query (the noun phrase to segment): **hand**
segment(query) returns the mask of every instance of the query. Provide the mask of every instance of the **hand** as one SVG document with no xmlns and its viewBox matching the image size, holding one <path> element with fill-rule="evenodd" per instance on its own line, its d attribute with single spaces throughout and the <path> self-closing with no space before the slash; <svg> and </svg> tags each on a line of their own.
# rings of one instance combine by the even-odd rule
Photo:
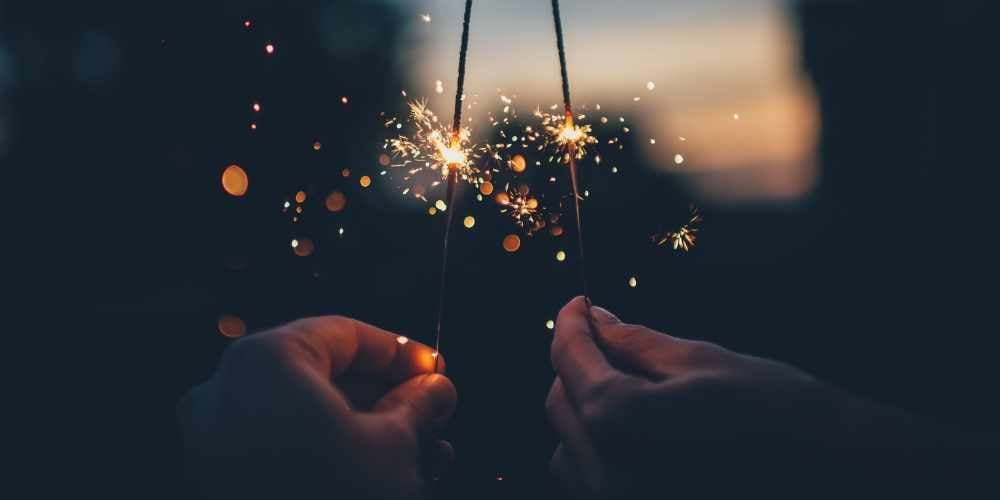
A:
<svg viewBox="0 0 1000 500">
<path fill-rule="evenodd" d="M 787 484 L 796 461 L 807 455 L 816 459 L 815 450 L 888 449 L 908 443 L 911 420 L 903 413 L 849 396 L 788 365 L 732 352 L 711 343 L 675 338 L 638 325 L 625 324 L 603 308 L 589 308 L 580 296 L 565 306 L 559 314 L 551 354 L 557 375 L 546 402 L 547 413 L 561 440 L 550 463 L 554 475 L 579 497 L 632 496 L 645 491 L 675 492 L 689 490 L 703 497 L 707 489 L 734 485 L 734 471 L 764 481 Z M 774 471 L 782 471 L 780 478 L 773 477 Z"/>
<path fill-rule="evenodd" d="M 438 474 L 454 456 L 449 444 L 432 436 L 450 417 L 456 405 L 456 389 L 444 375 L 430 373 L 435 367 L 431 349 L 416 342 L 397 343 L 397 336 L 366 324 L 344 317 L 322 317 L 301 320 L 241 339 L 229 347 L 211 380 L 193 389 L 179 404 L 178 412 L 193 474 L 210 498 L 420 498 L 425 487 L 426 474 Z M 439 372 L 445 367 L 442 357 Z"/>
</svg>

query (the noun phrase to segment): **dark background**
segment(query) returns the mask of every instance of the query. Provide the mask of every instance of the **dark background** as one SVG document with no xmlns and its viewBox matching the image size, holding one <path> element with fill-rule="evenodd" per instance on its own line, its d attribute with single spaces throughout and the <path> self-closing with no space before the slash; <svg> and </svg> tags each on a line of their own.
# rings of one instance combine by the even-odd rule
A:
<svg viewBox="0 0 1000 500">
<path fill-rule="evenodd" d="M 70 466 L 73 488 L 97 487 L 107 495 L 186 497 L 173 410 L 179 395 L 209 375 L 229 340 L 216 331 L 219 314 L 238 314 L 253 332 L 305 315 L 344 313 L 429 343 L 433 341 L 442 219 L 385 199 L 386 193 L 358 187 L 358 175 L 377 175 L 381 110 L 398 110 L 404 79 L 396 59 L 400 14 L 373 2 L 163 2 L 149 3 L 0 2 L 0 36 L 12 71 L 0 76 L 5 137 L 1 163 L 9 181 L 9 276 L 19 298 L 10 305 L 17 337 L 37 344 L 41 357 L 7 351 L 28 383 L 17 384 L 30 398 L 13 413 L 48 427 L 31 435 L 24 462 L 49 470 L 57 462 Z M 631 148 L 623 153 L 636 166 L 613 180 L 596 175 L 586 180 L 599 195 L 584 204 L 590 284 L 594 300 L 631 322 L 785 361 L 860 394 L 969 430 L 994 430 L 1000 408 L 995 395 L 996 307 L 995 115 L 988 111 L 992 10 L 973 2 L 955 10 L 932 2 L 844 2 L 809 2 L 794 14 L 802 24 L 804 63 L 815 81 L 822 115 L 820 184 L 807 198 L 795 203 L 700 207 L 705 219 L 696 250 L 683 255 L 649 245 L 648 236 L 666 217 L 682 221 L 691 195 L 675 179 L 656 175 Z M 544 234 L 526 239 L 517 255 L 503 252 L 499 237 L 514 230 L 488 213 L 493 207 L 469 204 L 478 226 L 453 241 L 443 349 L 461 398 L 449 435 L 459 455 L 456 470 L 440 487 L 455 498 L 551 493 L 546 464 L 556 443 L 542 406 L 551 378 L 546 323 L 579 289 L 570 229 L 560 242 Z M 219 186 L 220 171 L 234 162 L 251 174 L 248 196 L 231 198 Z M 303 222 L 293 225 L 280 206 L 302 188 L 308 193 Z M 331 215 L 321 205 L 330 189 L 341 189 L 349 198 L 346 211 Z M 289 240 L 311 237 L 318 248 L 310 258 L 293 255 Z M 376 44 L 338 38 L 367 30 L 377 33 Z M 264 57 L 262 46 L 273 39 L 278 57 Z M 551 256 L 560 247 L 571 255 L 560 265 Z M 248 105 L 257 98 L 265 108 L 256 117 Z M 638 288 L 623 285 L 629 275 L 639 275 Z"/>
</svg>

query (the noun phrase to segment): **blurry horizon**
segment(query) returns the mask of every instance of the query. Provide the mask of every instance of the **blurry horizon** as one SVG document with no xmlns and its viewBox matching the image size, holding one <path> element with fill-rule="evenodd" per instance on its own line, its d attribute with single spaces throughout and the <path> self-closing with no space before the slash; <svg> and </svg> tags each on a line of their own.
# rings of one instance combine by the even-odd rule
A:
<svg viewBox="0 0 1000 500">
<path fill-rule="evenodd" d="M 623 4 L 584 0 L 562 5 L 571 87 L 578 112 L 599 103 L 607 114 L 623 115 L 633 126 L 647 166 L 684 177 L 700 197 L 720 202 L 797 200 L 808 193 L 816 181 L 816 168 L 813 158 L 818 127 L 818 112 L 810 83 L 799 66 L 798 35 L 787 13 L 787 2 L 777 0 L 637 1 Z M 559 77 L 549 1 L 511 1 L 474 3 L 470 40 L 470 54 L 466 90 L 480 105 L 480 112 L 473 112 L 477 121 L 494 106 L 488 103 L 501 91 L 515 96 L 522 112 L 560 102 Z M 406 28 L 403 59 L 410 80 L 409 95 L 427 97 L 434 108 L 447 110 L 453 90 L 462 12 L 461 2 L 386 0 L 399 8 Z M 671 159 L 681 153 L 687 161 L 678 168 Z M 648 91 L 647 81 L 656 86 Z"/>
</svg>

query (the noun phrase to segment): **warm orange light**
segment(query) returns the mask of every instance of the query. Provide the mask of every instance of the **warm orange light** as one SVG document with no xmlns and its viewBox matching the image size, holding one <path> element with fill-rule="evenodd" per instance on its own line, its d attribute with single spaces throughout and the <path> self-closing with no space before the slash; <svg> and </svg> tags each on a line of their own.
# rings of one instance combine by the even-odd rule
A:
<svg viewBox="0 0 1000 500">
<path fill-rule="evenodd" d="M 510 234 L 504 238 L 502 243 L 504 250 L 510 253 L 517 252 L 521 245 L 521 241 L 519 237 L 515 234 Z"/>
<path fill-rule="evenodd" d="M 315 141 L 312 146 L 314 151 L 320 151 L 322 147 L 322 146 L 321 142 L 317 141 Z"/>
<path fill-rule="evenodd" d="M 333 191 L 325 198 L 325 205 L 328 210 L 335 213 L 341 211 L 345 208 L 347 200 L 345 195 L 339 191 Z"/>
<path fill-rule="evenodd" d="M 492 194 L 494 190 L 493 184 L 489 181 L 484 181 L 480 187 L 480 191 L 483 195 L 488 196 Z"/>
<path fill-rule="evenodd" d="M 523 173 L 527 167 L 527 163 L 525 157 L 521 155 L 516 155 L 510 160 L 510 165 L 512 170 L 517 173 Z"/>
<path fill-rule="evenodd" d="M 269 43 L 265 45 L 265 50 L 268 55 L 274 54 L 275 50 L 275 45 L 271 43 Z"/>
<path fill-rule="evenodd" d="M 470 229 L 474 227 L 476 222 L 475 218 L 472 216 L 466 216 L 464 219 L 463 224 L 466 228 Z"/>
<path fill-rule="evenodd" d="M 351 174 L 351 170 L 348 168 L 344 168 L 341 172 L 342 177 L 346 178 L 350 176 Z"/>
<path fill-rule="evenodd" d="M 360 177 L 359 182 L 359 183 L 362 187 L 366 188 L 370 186 L 372 182 L 372 179 L 368 176 L 367 175 Z"/>
<path fill-rule="evenodd" d="M 239 165 L 233 164 L 225 168 L 222 175 L 222 185 L 225 191 L 230 195 L 239 197 L 244 195 L 247 191 L 249 181 L 246 172 Z"/>
<path fill-rule="evenodd" d="M 220 333 L 224 336 L 230 338 L 236 338 L 244 336 L 246 333 L 246 326 L 243 320 L 237 316 L 227 314 L 219 317 L 217 327 Z"/>
<path fill-rule="evenodd" d="M 555 257 L 557 261 L 561 262 L 566 260 L 566 252 L 561 250 L 556 253 Z"/>
<path fill-rule="evenodd" d="M 495 199 L 496 203 L 502 205 L 506 205 L 510 203 L 510 196 L 505 192 L 501 192 L 496 195 Z"/>
<path fill-rule="evenodd" d="M 407 337 L 403 336 L 397 336 L 396 340 L 398 344 L 403 345 L 407 344 L 409 340 Z"/>
<path fill-rule="evenodd" d="M 553 225 L 550 229 L 550 234 L 555 237 L 558 237 L 562 235 L 564 231 L 562 227 L 557 225 Z"/>
<path fill-rule="evenodd" d="M 380 154 L 378 158 L 378 161 L 380 165 L 384 167 L 389 165 L 391 161 L 391 158 L 386 154 Z"/>
<path fill-rule="evenodd" d="M 305 202 L 307 196 L 305 192 L 303 191 L 298 191 L 295 196 L 295 201 L 300 204 Z"/>
</svg>

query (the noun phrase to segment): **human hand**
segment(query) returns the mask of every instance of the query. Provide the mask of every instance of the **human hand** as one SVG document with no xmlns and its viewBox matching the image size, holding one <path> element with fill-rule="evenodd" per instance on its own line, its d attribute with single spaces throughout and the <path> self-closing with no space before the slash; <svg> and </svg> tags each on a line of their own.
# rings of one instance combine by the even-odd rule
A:
<svg viewBox="0 0 1000 500">
<path fill-rule="evenodd" d="M 238 340 L 227 349 L 213 378 L 186 394 L 177 408 L 192 474 L 211 498 L 421 498 L 429 475 L 439 474 L 454 457 L 450 444 L 433 437 L 451 416 L 456 404 L 456 391 L 450 380 L 440 374 L 430 374 L 435 366 L 431 348 L 413 341 L 400 342 L 398 336 L 347 317 L 307 318 Z M 444 359 L 437 360 L 443 373 Z"/>
<path fill-rule="evenodd" d="M 578 497 L 632 497 L 644 492 L 687 492 L 703 496 L 708 489 L 733 486 L 734 472 L 758 479 L 769 478 L 786 485 L 789 481 L 788 466 L 807 456 L 817 458 L 816 450 L 837 451 L 853 448 L 886 449 L 907 444 L 910 418 L 902 412 L 857 399 L 787 365 L 726 350 L 714 344 L 671 337 L 639 325 L 626 324 L 600 307 L 589 308 L 580 296 L 565 306 L 559 314 L 551 354 L 557 375 L 546 402 L 548 417 L 561 439 L 550 464 L 554 475 Z M 785 472 L 779 479 L 770 477 L 776 469 Z"/>
</svg>

